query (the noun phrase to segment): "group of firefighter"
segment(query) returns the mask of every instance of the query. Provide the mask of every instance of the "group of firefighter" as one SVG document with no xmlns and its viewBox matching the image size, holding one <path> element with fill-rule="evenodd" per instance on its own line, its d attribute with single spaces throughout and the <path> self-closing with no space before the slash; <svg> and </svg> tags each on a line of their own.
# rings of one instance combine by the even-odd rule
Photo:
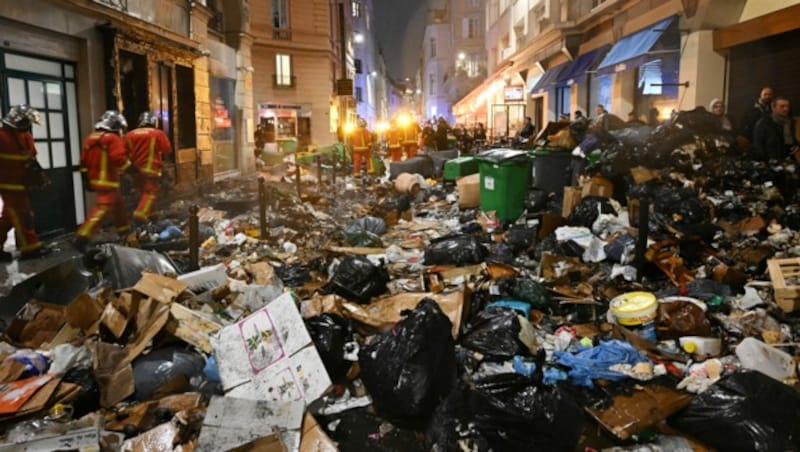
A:
<svg viewBox="0 0 800 452">
<path fill-rule="evenodd" d="M 384 133 L 391 161 L 396 162 L 401 161 L 404 156 L 408 159 L 413 158 L 417 153 L 419 148 L 420 130 L 419 125 L 414 121 L 391 120 L 388 130 Z M 368 129 L 367 123 L 363 118 L 359 118 L 357 128 L 350 137 L 351 153 L 353 164 L 353 176 L 359 176 L 364 165 L 366 172 L 371 172 L 372 156 L 373 147 L 377 144 L 377 135 Z"/>
<path fill-rule="evenodd" d="M 133 213 L 134 226 L 141 227 L 153 220 L 153 210 L 159 192 L 163 156 L 172 151 L 168 137 L 158 126 L 158 117 L 147 111 L 139 116 L 137 128 L 124 133 L 128 126 L 126 119 L 119 111 L 109 110 L 97 121 L 91 134 L 85 138 L 80 154 L 80 169 L 84 186 L 96 194 L 96 202 L 85 221 L 77 230 L 75 244 L 82 252 L 107 218 L 111 218 L 119 236 L 124 239 L 131 231 L 132 225 L 120 189 L 120 180 L 125 171 L 133 175 L 134 187 L 140 192 L 140 199 Z M 31 171 L 43 171 L 37 162 L 36 151 L 32 130 L 34 124 L 40 124 L 40 112 L 27 105 L 16 105 L 3 117 L 0 129 L 0 196 L 3 208 L 0 217 L 0 262 L 13 260 L 12 254 L 2 250 L 10 229 L 15 229 L 16 244 L 22 260 L 46 255 L 34 229 L 34 218 L 29 192 L 40 188 L 42 178 L 30 177 Z"/>
</svg>

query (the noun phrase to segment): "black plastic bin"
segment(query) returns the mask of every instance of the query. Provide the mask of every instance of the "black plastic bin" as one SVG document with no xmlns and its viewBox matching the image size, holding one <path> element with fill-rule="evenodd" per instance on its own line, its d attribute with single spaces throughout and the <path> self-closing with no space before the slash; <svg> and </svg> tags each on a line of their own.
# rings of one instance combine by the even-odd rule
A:
<svg viewBox="0 0 800 452">
<path fill-rule="evenodd" d="M 533 175 L 532 187 L 554 194 L 561 195 L 565 186 L 571 186 L 573 175 L 572 166 L 573 158 L 570 152 L 566 151 L 558 151 L 536 150 L 531 152 L 533 159 L 532 171 Z"/>
</svg>

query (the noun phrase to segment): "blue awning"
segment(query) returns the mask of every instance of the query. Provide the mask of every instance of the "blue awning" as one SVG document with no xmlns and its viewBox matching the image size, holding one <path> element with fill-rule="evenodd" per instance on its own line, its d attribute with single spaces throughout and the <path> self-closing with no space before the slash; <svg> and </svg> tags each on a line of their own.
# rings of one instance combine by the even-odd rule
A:
<svg viewBox="0 0 800 452">
<path fill-rule="evenodd" d="M 557 80 L 557 86 L 561 87 L 570 85 L 583 81 L 589 70 L 593 69 L 611 46 L 604 46 L 579 56 L 572 62 L 568 68 L 562 71 Z"/>
<path fill-rule="evenodd" d="M 549 69 L 545 72 L 533 88 L 531 89 L 530 94 L 536 94 L 543 93 L 555 86 L 559 76 L 563 70 L 567 67 L 567 63 L 563 63 L 559 65 Z"/>
<path fill-rule="evenodd" d="M 636 67 L 645 62 L 647 55 L 652 49 L 662 36 L 666 30 L 675 20 L 675 16 L 672 16 L 641 30 L 618 41 L 608 53 L 598 67 L 597 72 L 603 74 L 611 73 Z"/>
</svg>

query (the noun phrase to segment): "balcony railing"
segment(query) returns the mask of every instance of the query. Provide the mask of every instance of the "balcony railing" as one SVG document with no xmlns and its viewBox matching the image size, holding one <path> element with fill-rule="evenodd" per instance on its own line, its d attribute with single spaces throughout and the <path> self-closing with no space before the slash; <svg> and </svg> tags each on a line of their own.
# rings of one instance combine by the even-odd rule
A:
<svg viewBox="0 0 800 452">
<path fill-rule="evenodd" d="M 273 88 L 283 88 L 288 89 L 296 87 L 296 77 L 293 75 L 285 75 L 273 74 L 272 78 L 273 82 Z"/>
<path fill-rule="evenodd" d="M 216 12 L 210 19 L 208 23 L 209 29 L 221 34 L 224 33 L 224 17 L 222 12 Z"/>
<path fill-rule="evenodd" d="M 273 39 L 278 40 L 291 40 L 292 38 L 292 33 L 291 29 L 285 28 L 274 28 L 273 31 Z"/>
</svg>

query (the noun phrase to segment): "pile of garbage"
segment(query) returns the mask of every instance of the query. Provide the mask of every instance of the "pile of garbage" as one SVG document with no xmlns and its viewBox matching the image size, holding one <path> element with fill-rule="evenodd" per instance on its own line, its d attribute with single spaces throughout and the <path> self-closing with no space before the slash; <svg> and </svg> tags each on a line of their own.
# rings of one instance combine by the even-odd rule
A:
<svg viewBox="0 0 800 452">
<path fill-rule="evenodd" d="M 396 179 L 321 184 L 306 172 L 298 195 L 292 175 L 277 177 L 270 185 L 267 236 L 261 234 L 255 182 L 231 182 L 200 201 L 200 270 L 187 271 L 187 252 L 180 247 L 153 252 L 109 245 L 85 264 L 97 283 L 61 304 L 30 299 L 4 330 L 0 379 L 0 450 L 402 450 L 800 450 L 800 396 L 796 393 L 799 323 L 796 315 L 799 233 L 793 163 L 749 163 L 725 154 L 700 121 L 677 120 L 670 128 L 650 130 L 642 147 L 620 138 L 601 142 L 605 156 L 564 199 L 564 211 L 527 212 L 509 225 L 488 212 L 461 207 L 457 188 L 422 176 L 398 174 Z M 162 223 L 140 237 L 144 245 L 187 237 L 187 202 L 179 201 L 164 212 Z"/>
</svg>

